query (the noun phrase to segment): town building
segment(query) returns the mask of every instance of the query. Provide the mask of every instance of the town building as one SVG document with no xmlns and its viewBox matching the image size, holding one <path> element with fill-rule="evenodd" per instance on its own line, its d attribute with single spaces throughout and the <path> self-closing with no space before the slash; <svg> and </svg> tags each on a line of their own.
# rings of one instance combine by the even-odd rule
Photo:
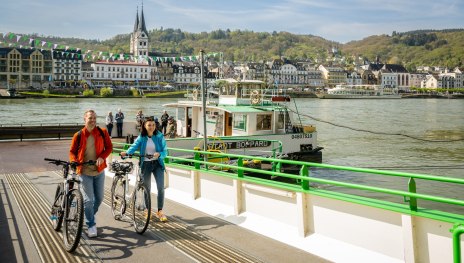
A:
<svg viewBox="0 0 464 263">
<path fill-rule="evenodd" d="M 78 82 L 82 79 L 82 59 L 80 50 L 52 50 L 53 70 L 53 76 L 51 80 L 53 80 L 54 86 L 62 86 L 60 87 L 69 86 L 76 86 Z"/>
<path fill-rule="evenodd" d="M 53 62 L 51 52 L 46 50 L 41 50 L 33 48 L 0 48 L 0 86 L 18 89 L 23 89 L 31 87 L 36 88 L 42 88 L 48 85 L 51 80 L 54 71 L 53 66 Z"/>
<path fill-rule="evenodd" d="M 319 65 L 318 70 L 322 71 L 322 76 L 326 87 L 334 87 L 339 84 L 343 84 L 346 83 L 347 79 L 346 80 L 347 76 L 346 73 L 343 68 L 337 66 Z"/>
</svg>

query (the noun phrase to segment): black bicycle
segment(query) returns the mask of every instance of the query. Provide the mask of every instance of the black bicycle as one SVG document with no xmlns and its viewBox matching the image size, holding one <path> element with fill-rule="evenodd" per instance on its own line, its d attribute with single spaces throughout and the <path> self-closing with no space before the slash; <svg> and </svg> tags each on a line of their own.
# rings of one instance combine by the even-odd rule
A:
<svg viewBox="0 0 464 263">
<path fill-rule="evenodd" d="M 80 241 L 83 225 L 84 216 L 83 197 L 80 191 L 80 181 L 77 177 L 76 170 L 77 166 L 84 165 L 94 165 L 96 161 L 89 161 L 80 163 L 63 161 L 62 160 L 45 158 L 44 160 L 56 165 L 61 165 L 63 169 L 62 173 L 64 181 L 58 185 L 56 191 L 54 200 L 51 209 L 51 218 L 53 228 L 56 232 L 60 230 L 64 221 L 64 231 L 63 235 L 64 243 L 64 247 L 66 251 L 71 252 L 75 251 Z"/>
<path fill-rule="evenodd" d="M 151 197 L 143 181 L 140 168 L 136 171 L 136 182 L 131 194 L 129 194 L 129 183 L 128 174 L 132 172 L 133 168 L 133 162 L 123 162 L 113 161 L 110 166 L 111 171 L 115 173 L 113 180 L 111 191 L 111 195 L 112 203 L 111 207 L 114 219 L 121 220 L 125 214 L 128 208 L 127 203 L 132 210 L 131 219 L 133 223 L 135 230 L 138 234 L 143 234 L 148 227 L 151 216 Z M 142 156 L 134 154 L 123 158 L 131 158 L 132 156 L 143 157 L 150 159 L 153 158 L 153 155 L 142 155 Z"/>
</svg>

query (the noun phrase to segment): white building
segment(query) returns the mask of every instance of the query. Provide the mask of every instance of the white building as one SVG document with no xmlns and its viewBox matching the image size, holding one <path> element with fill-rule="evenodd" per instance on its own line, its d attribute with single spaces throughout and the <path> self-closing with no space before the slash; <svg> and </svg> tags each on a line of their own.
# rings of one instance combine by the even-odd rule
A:
<svg viewBox="0 0 464 263">
<path fill-rule="evenodd" d="M 96 83 L 104 81 L 109 81 L 116 82 L 114 81 L 131 82 L 149 82 L 151 78 L 151 72 L 149 64 L 131 62 L 129 61 L 99 61 L 91 64 L 91 68 L 93 69 L 92 80 L 93 84 L 99 86 Z"/>
</svg>

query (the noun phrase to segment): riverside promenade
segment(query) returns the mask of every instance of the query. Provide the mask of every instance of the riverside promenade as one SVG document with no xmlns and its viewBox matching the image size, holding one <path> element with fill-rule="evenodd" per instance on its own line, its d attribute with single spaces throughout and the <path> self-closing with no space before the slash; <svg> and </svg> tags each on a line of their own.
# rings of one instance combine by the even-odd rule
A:
<svg viewBox="0 0 464 263">
<path fill-rule="evenodd" d="M 46 157 L 67 160 L 70 140 L 50 140 L 44 141 L 0 142 L 0 201 L 2 205 L 0 209 L 0 246 L 1 262 L 173 262 L 328 262 L 320 258 L 298 249 L 190 208 L 182 204 L 165 199 L 165 212 L 169 220 L 166 224 L 153 219 L 147 232 L 143 235 L 136 234 L 129 222 L 114 221 L 109 205 L 109 187 L 112 179 L 107 175 L 105 189 L 105 199 L 97 215 L 98 237 L 89 239 L 85 230 L 78 250 L 71 255 L 63 250 L 61 237 L 52 228 L 48 221 L 49 206 L 55 193 L 56 186 L 61 180 L 57 167 L 42 160 Z M 152 193 L 152 202 L 156 203 L 156 195 Z M 17 195 L 22 191 L 24 196 Z M 48 253 L 52 256 L 43 256 Z"/>
</svg>

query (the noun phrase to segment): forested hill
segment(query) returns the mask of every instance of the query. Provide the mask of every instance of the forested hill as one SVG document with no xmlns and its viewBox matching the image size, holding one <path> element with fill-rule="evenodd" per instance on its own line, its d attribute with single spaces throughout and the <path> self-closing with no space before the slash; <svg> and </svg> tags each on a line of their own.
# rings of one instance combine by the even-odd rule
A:
<svg viewBox="0 0 464 263">
<path fill-rule="evenodd" d="M 233 31 L 227 30 L 218 30 L 210 32 L 194 33 L 185 32 L 178 29 L 161 29 L 149 30 L 151 48 L 159 52 L 173 52 L 183 56 L 198 54 L 199 50 L 203 49 L 207 52 L 223 52 L 225 61 L 253 61 L 268 60 L 282 56 L 294 59 L 311 59 L 318 62 L 325 61 L 334 47 L 338 49 L 338 55 L 345 58 L 349 62 L 355 59 L 362 58 L 373 62 L 377 56 L 383 62 L 402 64 L 411 69 L 420 65 L 455 67 L 464 65 L 464 29 L 434 30 L 420 30 L 401 33 L 395 31 L 390 35 L 377 35 L 368 37 L 362 40 L 342 44 L 311 35 L 298 35 L 285 32 L 275 32 L 271 33 L 237 30 Z M 89 40 L 70 38 L 44 37 L 33 34 L 37 38 L 59 44 L 64 44 L 78 48 L 115 53 L 129 53 L 130 34 L 122 34 L 105 41 Z"/>
<path fill-rule="evenodd" d="M 173 52 L 185 55 L 198 54 L 199 50 L 203 49 L 207 52 L 224 52 L 224 60 L 235 61 L 251 61 L 268 60 L 282 56 L 286 56 L 290 58 L 312 59 L 323 58 L 327 56 L 327 51 L 333 46 L 338 44 L 320 37 L 309 35 L 297 35 L 286 32 L 275 32 L 271 33 L 236 30 L 235 31 L 225 30 L 218 30 L 210 32 L 194 33 L 184 32 L 178 29 L 156 29 L 149 31 L 150 41 L 150 45 L 155 51 L 166 52 Z M 130 37 L 128 33 L 127 35 L 119 35 L 109 40 L 102 42 L 109 46 L 115 45 L 115 49 L 127 51 Z"/>
<path fill-rule="evenodd" d="M 371 60 L 378 56 L 381 61 L 391 63 L 402 64 L 411 69 L 418 65 L 438 66 L 446 66 L 451 68 L 457 66 L 463 66 L 464 62 L 464 29 L 450 29 L 448 30 L 420 30 L 407 32 L 403 33 L 393 32 L 391 36 L 387 35 L 383 35 L 371 36 L 359 41 L 352 41 L 341 46 L 341 49 L 344 54 L 350 54 L 357 55 L 368 58 Z"/>
</svg>

